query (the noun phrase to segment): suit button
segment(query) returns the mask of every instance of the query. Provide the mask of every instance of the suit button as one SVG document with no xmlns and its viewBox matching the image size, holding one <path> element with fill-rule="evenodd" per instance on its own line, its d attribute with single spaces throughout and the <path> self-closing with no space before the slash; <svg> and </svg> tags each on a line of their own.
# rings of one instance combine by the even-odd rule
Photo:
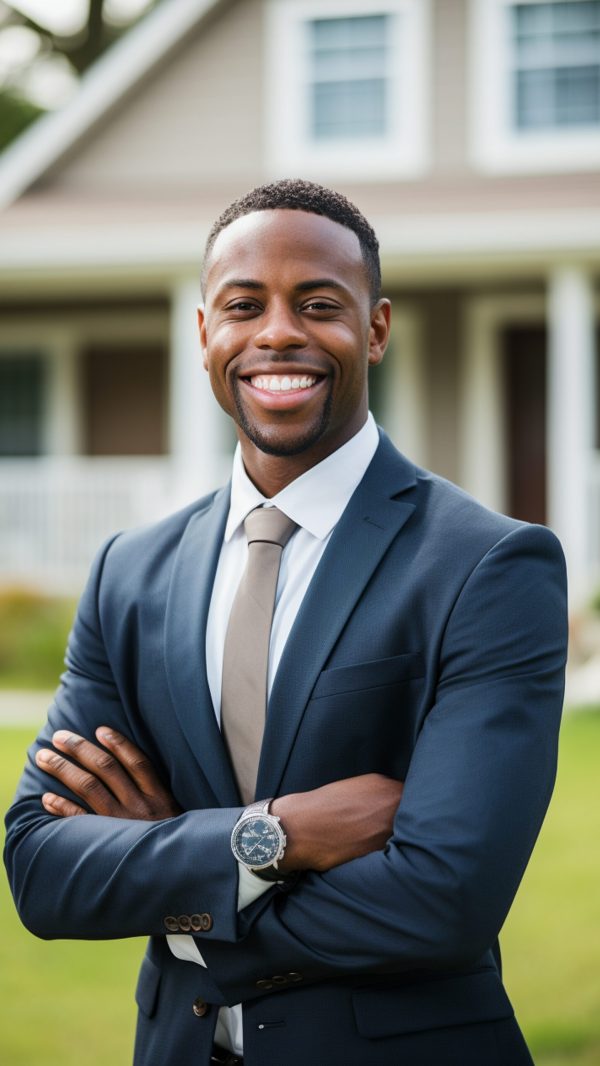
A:
<svg viewBox="0 0 600 1066">
<path fill-rule="evenodd" d="M 192 931 L 196 932 L 200 932 L 202 929 L 202 916 L 199 914 L 191 914 L 191 927 Z"/>
<path fill-rule="evenodd" d="M 288 980 L 293 983 L 298 983 L 303 981 L 303 977 L 300 973 L 296 972 L 289 972 L 287 975 Z"/>
<path fill-rule="evenodd" d="M 181 915 L 178 919 L 178 928 L 183 932 L 189 932 L 192 927 L 191 923 L 191 919 L 189 915 Z"/>
<path fill-rule="evenodd" d="M 264 979 L 260 979 L 256 981 L 256 988 L 263 990 L 270 990 L 273 988 L 273 984 L 270 980 Z"/>
<path fill-rule="evenodd" d="M 177 932 L 179 929 L 179 924 L 177 918 L 173 916 L 167 916 L 164 920 L 164 924 L 166 928 L 169 932 Z"/>
<path fill-rule="evenodd" d="M 194 1000 L 192 1005 L 193 1013 L 198 1017 L 204 1017 L 210 1010 L 210 1005 L 205 1001 L 199 997 Z"/>
<path fill-rule="evenodd" d="M 288 977 L 281 975 L 275 975 L 272 979 L 273 984 L 281 986 L 288 984 Z"/>
<path fill-rule="evenodd" d="M 202 932 L 207 932 L 211 930 L 213 926 L 213 919 L 210 913 L 203 913 L 200 915 L 201 929 Z"/>
</svg>

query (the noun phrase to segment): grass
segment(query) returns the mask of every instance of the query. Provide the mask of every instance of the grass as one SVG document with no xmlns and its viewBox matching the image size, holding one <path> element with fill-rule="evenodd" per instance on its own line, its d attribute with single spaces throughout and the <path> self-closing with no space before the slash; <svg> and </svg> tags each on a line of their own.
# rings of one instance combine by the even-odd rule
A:
<svg viewBox="0 0 600 1066">
<path fill-rule="evenodd" d="M 564 723 L 558 784 L 544 829 L 502 936 L 506 985 L 538 1066 L 600 1066 L 600 967 L 598 961 L 600 918 L 600 851 L 600 806 L 597 801 L 597 768 L 600 757 L 600 710 L 569 716 Z M 5 1066 L 103 1066 L 109 1061 L 117 1066 L 130 1062 L 135 1016 L 133 989 L 144 944 L 140 940 L 105 943 L 39 942 L 19 925 L 4 881 L 0 883 L 2 934 L 0 938 L 0 1062 Z M 0 731 L 0 798 L 7 807 L 33 731 L 7 728 Z"/>
<path fill-rule="evenodd" d="M 135 1020 L 134 992 L 137 973 L 145 945 L 144 939 L 111 942 L 39 941 L 22 928 L 16 915 L 5 877 L 1 877 L 0 884 L 0 1062 L 5 1066 L 104 1066 L 109 1062 L 118 1066 L 131 1062 Z M 25 751 L 36 730 L 4 728 L 0 730 L 0 796 L 3 812 L 9 804 L 24 761 Z"/>
<path fill-rule="evenodd" d="M 600 943 L 600 805 L 598 801 L 598 765 L 600 758 L 600 711 L 587 711 L 566 718 L 563 728 L 558 780 L 549 814 L 502 936 L 506 984 L 537 1062 L 552 1066 L 598 1066 L 600 1062 L 600 967 L 598 963 Z"/>
<path fill-rule="evenodd" d="M 67 638 L 74 616 L 75 600 L 67 598 L 46 596 L 29 589 L 14 588 L 0 590 L 0 689 L 42 689 L 53 690 L 62 671 Z"/>
</svg>

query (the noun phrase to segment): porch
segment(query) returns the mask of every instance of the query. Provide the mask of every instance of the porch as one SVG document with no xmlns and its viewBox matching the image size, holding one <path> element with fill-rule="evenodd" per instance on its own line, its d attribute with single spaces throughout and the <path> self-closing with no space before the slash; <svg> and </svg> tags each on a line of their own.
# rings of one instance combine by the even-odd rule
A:
<svg viewBox="0 0 600 1066">
<path fill-rule="evenodd" d="M 172 461 L 167 458 L 103 458 L 46 456 L 35 459 L 3 459 L 0 463 L 0 584 L 31 586 L 49 591 L 77 593 L 81 590 L 94 555 L 102 541 L 112 533 L 158 519 L 173 509 L 175 486 Z"/>
</svg>

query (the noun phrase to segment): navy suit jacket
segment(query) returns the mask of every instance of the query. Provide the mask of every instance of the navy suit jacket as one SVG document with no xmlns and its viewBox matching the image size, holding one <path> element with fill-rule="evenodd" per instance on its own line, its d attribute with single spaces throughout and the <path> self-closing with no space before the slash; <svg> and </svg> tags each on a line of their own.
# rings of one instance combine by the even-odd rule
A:
<svg viewBox="0 0 600 1066">
<path fill-rule="evenodd" d="M 530 1062 L 500 978 L 497 939 L 538 834 L 554 783 L 566 644 L 566 596 L 563 557 L 553 533 L 488 511 L 457 488 L 407 462 L 382 434 L 377 452 L 330 539 L 293 627 L 272 688 L 257 787 L 259 797 L 307 790 L 344 777 L 376 771 L 407 782 L 387 848 L 320 874 L 308 873 L 288 892 L 275 887 L 237 916 L 237 871 L 228 840 L 242 807 L 209 697 L 204 654 L 207 611 L 229 503 L 227 487 L 149 529 L 120 534 L 97 557 L 69 641 L 67 667 L 44 729 L 33 746 L 8 819 L 6 859 L 15 899 L 26 927 L 43 938 L 151 937 L 137 987 L 139 1018 L 135 1061 L 141 1066 L 206 1066 L 219 1005 L 243 1002 L 246 1064 L 363 1066 L 404 1062 L 409 1066 L 514 1066 Z M 89 816 L 58 820 L 41 809 L 40 795 L 57 784 L 35 765 L 34 752 L 63 727 L 92 738 L 100 723 L 123 731 L 150 756 L 185 813 L 171 820 L 154 823 Z M 207 970 L 171 956 L 164 933 L 194 929 Z"/>
</svg>

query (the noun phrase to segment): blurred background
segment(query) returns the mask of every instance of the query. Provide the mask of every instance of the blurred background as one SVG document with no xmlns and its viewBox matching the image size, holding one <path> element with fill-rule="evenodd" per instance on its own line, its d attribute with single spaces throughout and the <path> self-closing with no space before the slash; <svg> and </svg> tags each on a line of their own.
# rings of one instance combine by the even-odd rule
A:
<svg viewBox="0 0 600 1066">
<path fill-rule="evenodd" d="M 564 544 L 570 575 L 571 654 L 559 781 L 550 814 L 504 934 L 507 985 L 539 1064 L 600 1064 L 600 936 L 598 759 L 600 750 L 600 379 L 598 360 L 600 244 L 600 0 L 110 0 L 0 0 L 0 774 L 6 805 L 59 673 L 74 604 L 94 552 L 106 534 L 155 519 L 225 480 L 234 439 L 202 373 L 195 321 L 202 247 L 214 217 L 235 197 L 272 177 L 303 176 L 337 187 L 357 203 L 380 235 L 385 294 L 394 302 L 393 336 L 386 360 L 371 376 L 374 415 L 409 457 L 456 482 L 494 509 L 553 527 Z M 1 948 L 0 1057 L 7 1066 L 129 1062 L 133 1022 L 132 992 L 142 945 L 40 944 L 21 930 L 4 889 Z"/>
</svg>

